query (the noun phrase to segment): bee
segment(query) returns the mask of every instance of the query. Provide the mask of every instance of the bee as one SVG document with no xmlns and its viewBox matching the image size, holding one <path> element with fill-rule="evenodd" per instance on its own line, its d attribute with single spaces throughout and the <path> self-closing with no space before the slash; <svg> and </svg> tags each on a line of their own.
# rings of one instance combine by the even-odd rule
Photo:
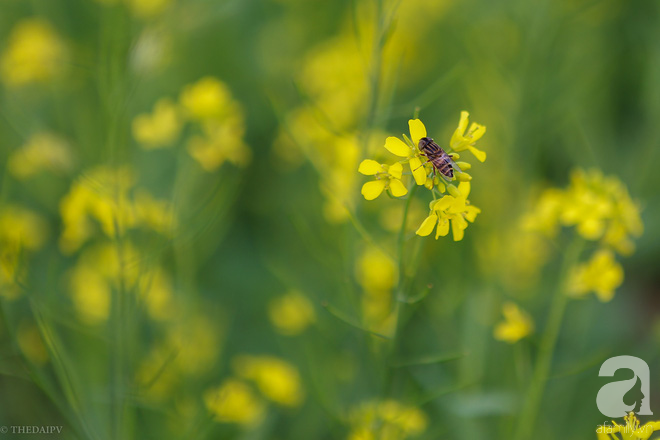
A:
<svg viewBox="0 0 660 440">
<path fill-rule="evenodd" d="M 455 170 L 460 173 L 460 169 L 447 153 L 432 139 L 427 137 L 419 139 L 418 148 L 425 155 L 427 159 L 426 163 L 430 162 L 433 166 L 433 173 L 439 172 L 445 180 L 449 181 L 453 180 Z"/>
</svg>

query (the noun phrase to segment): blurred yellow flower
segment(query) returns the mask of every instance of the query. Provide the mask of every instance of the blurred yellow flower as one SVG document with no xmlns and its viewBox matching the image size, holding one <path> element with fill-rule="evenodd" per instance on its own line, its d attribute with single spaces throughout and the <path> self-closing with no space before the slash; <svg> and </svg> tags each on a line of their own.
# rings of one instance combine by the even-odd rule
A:
<svg viewBox="0 0 660 440">
<path fill-rule="evenodd" d="M 380 250 L 373 247 L 370 247 L 361 253 L 356 265 L 356 275 L 358 283 L 366 290 L 373 292 L 388 291 L 394 287 L 398 281 L 398 269 L 394 261 Z"/>
<path fill-rule="evenodd" d="M 450 147 L 453 151 L 460 152 L 467 149 L 481 162 L 486 161 L 486 153 L 476 148 L 474 145 L 486 132 L 486 127 L 476 123 L 472 123 L 468 130 L 468 122 L 469 113 L 465 111 L 462 111 L 457 129 L 454 132 L 450 141 Z"/>
<path fill-rule="evenodd" d="M 450 221 L 454 241 L 459 241 L 463 239 L 465 230 L 468 226 L 468 222 L 474 222 L 475 218 L 482 211 L 478 208 L 469 204 L 467 197 L 470 192 L 470 182 L 461 182 L 458 187 L 458 196 L 448 195 L 444 195 L 441 199 L 435 200 L 430 204 L 430 214 L 423 222 L 421 226 L 417 229 L 416 234 L 422 236 L 429 236 L 433 230 L 437 226 L 435 239 L 437 239 L 441 236 L 446 236 L 449 231 Z"/>
<path fill-rule="evenodd" d="M 38 133 L 31 136 L 21 148 L 15 151 L 10 155 L 8 165 L 9 170 L 13 175 L 19 179 L 25 179 L 45 170 L 61 173 L 69 172 L 73 167 L 73 157 L 70 147 L 66 141 L 59 137 L 50 133 Z"/>
<path fill-rule="evenodd" d="M 149 317 L 158 321 L 168 320 L 175 316 L 176 308 L 174 303 L 172 282 L 163 269 L 157 266 L 146 265 L 141 253 L 127 240 L 119 247 L 113 242 L 102 241 L 86 247 L 69 274 L 69 284 L 74 308 L 83 322 L 90 324 L 104 323 L 109 317 L 112 292 L 122 287 L 126 292 L 137 295 Z M 198 342 L 205 340 L 203 336 L 196 336 Z M 196 326 L 191 326 L 190 331 L 202 324 L 196 321 Z M 171 326 L 172 332 L 177 327 Z M 215 351 L 209 349 L 209 354 Z M 190 344 L 191 349 L 196 345 Z"/>
<path fill-rule="evenodd" d="M 304 398 L 304 393 L 298 371 L 293 365 L 279 358 L 268 356 L 255 356 L 243 355 L 235 358 L 232 363 L 237 374 L 246 379 L 253 381 L 264 396 L 274 402 L 285 406 L 296 407 L 300 405 Z"/>
<path fill-rule="evenodd" d="M 241 112 L 239 105 L 233 99 L 228 87 L 222 82 L 216 78 L 208 76 L 201 79 L 195 83 L 186 86 L 183 90 L 180 96 L 180 102 L 186 114 L 191 118 L 200 121 L 211 119 L 218 120 Z"/>
<path fill-rule="evenodd" d="M 48 362 L 49 356 L 40 332 L 38 328 L 35 325 L 24 322 L 18 327 L 16 335 L 17 342 L 20 349 L 28 360 L 38 365 L 43 365 Z"/>
<path fill-rule="evenodd" d="M 633 237 L 639 237 L 644 230 L 640 215 L 640 208 L 631 198 L 624 184 L 615 177 L 607 177 L 597 170 L 585 171 L 577 168 L 571 175 L 570 185 L 564 190 L 549 189 L 542 193 L 535 209 L 523 219 L 523 227 L 528 230 L 540 232 L 550 237 L 555 237 L 559 225 L 575 226 L 578 234 L 588 240 L 600 240 L 604 244 L 624 255 L 630 255 L 634 250 Z"/>
<path fill-rule="evenodd" d="M 403 440 L 409 437 L 419 435 L 427 429 L 428 421 L 426 414 L 417 407 L 403 404 L 395 400 L 389 400 L 365 402 L 353 409 L 348 416 L 352 427 L 348 440 L 363 440 L 372 439 Z"/>
<path fill-rule="evenodd" d="M 369 88 L 363 55 L 353 33 L 344 33 L 338 36 L 319 44 L 305 57 L 299 77 L 300 86 L 304 92 L 311 100 L 315 108 L 320 110 L 325 116 L 330 124 L 332 130 L 341 131 L 352 131 L 359 120 L 366 111 Z"/>
<path fill-rule="evenodd" d="M 180 321 L 170 327 L 167 337 L 167 346 L 176 354 L 175 363 L 179 371 L 187 375 L 198 375 L 211 370 L 219 356 L 222 346 L 222 330 L 215 321 L 200 313 L 196 313 L 191 316 L 181 316 Z"/>
<path fill-rule="evenodd" d="M 613 298 L 615 290 L 622 284 L 624 276 L 623 268 L 617 263 L 613 252 L 606 249 L 599 249 L 588 262 L 579 265 L 573 269 L 569 279 L 568 293 L 572 296 L 581 297 L 592 291 L 596 294 L 600 301 L 605 302 L 609 301 Z"/>
<path fill-rule="evenodd" d="M 205 135 L 201 136 L 194 136 L 188 141 L 187 148 L 189 153 L 200 165 L 204 170 L 209 172 L 214 171 L 221 167 L 224 162 L 228 161 L 236 166 L 245 167 L 250 162 L 251 156 L 251 152 L 243 140 L 244 128 L 242 118 L 231 116 L 220 122 L 208 122 L 204 124 Z"/>
<path fill-rule="evenodd" d="M 138 281 L 139 285 L 138 289 L 140 296 L 146 307 L 148 315 L 153 319 L 159 321 L 166 321 L 174 318 L 177 311 L 173 297 L 173 287 L 169 276 L 161 267 L 155 267 L 141 275 Z"/>
<path fill-rule="evenodd" d="M 314 308 L 311 302 L 301 293 L 294 290 L 284 295 L 274 299 L 269 303 L 268 312 L 270 320 L 273 324 L 279 333 L 287 335 L 297 335 L 301 333 L 311 324 L 316 320 Z"/>
<path fill-rule="evenodd" d="M 22 292 L 20 284 L 27 273 L 26 257 L 31 253 L 36 251 L 44 245 L 48 235 L 48 226 L 45 220 L 35 213 L 19 206 L 10 204 L 0 207 L 0 296 L 8 300 L 12 300 L 18 298 Z"/>
<path fill-rule="evenodd" d="M 134 200 L 135 210 L 136 222 L 141 224 L 155 231 L 164 235 L 171 234 L 177 225 L 172 205 L 169 201 L 155 199 L 149 192 L 139 187 L 135 192 Z"/>
<path fill-rule="evenodd" d="M 42 247 L 48 235 L 48 227 L 46 222 L 37 214 L 32 211 L 16 205 L 7 205 L 0 208 L 0 245 L 5 249 L 12 249 L 17 252 L 28 251 L 35 251 Z"/>
<path fill-rule="evenodd" d="M 532 232 L 539 232 L 551 238 L 555 237 L 559 228 L 559 218 L 564 200 L 564 196 L 562 190 L 551 188 L 542 192 L 533 210 L 523 216 L 521 223 L 523 229 Z"/>
<path fill-rule="evenodd" d="M 372 175 L 376 177 L 375 181 L 368 182 L 363 185 L 361 192 L 366 200 L 372 200 L 378 197 L 384 190 L 389 189 L 392 195 L 396 197 L 400 197 L 407 194 L 408 190 L 401 181 L 403 167 L 401 163 L 396 163 L 391 166 L 379 163 L 373 160 L 368 159 L 361 161 L 358 171 L 365 175 Z"/>
<path fill-rule="evenodd" d="M 10 34 L 8 44 L 0 59 L 0 74 L 5 83 L 9 86 L 21 86 L 33 83 L 46 82 L 55 78 L 63 73 L 67 68 L 69 56 L 67 47 L 52 26 L 42 18 L 28 18 L 15 25 Z"/>
<path fill-rule="evenodd" d="M 134 197 L 131 192 L 137 178 L 129 166 L 115 167 L 99 166 L 84 173 L 72 185 L 69 191 L 60 202 L 60 213 L 62 218 L 63 228 L 59 243 L 62 252 L 69 254 L 79 249 L 95 232 L 95 222 L 99 225 L 102 232 L 110 239 L 123 234 L 128 228 L 145 227 L 164 234 L 170 233 L 175 223 L 171 208 L 168 202 L 155 200 L 146 191 L 137 189 Z"/>
<path fill-rule="evenodd" d="M 70 281 L 71 293 L 73 304 L 79 318 L 84 322 L 88 324 L 99 324 L 105 322 L 109 318 L 112 292 L 110 285 L 104 276 L 92 267 L 85 264 L 75 268 L 71 274 Z"/>
<path fill-rule="evenodd" d="M 228 87 L 221 81 L 213 77 L 204 77 L 197 82 L 186 86 L 181 93 L 180 102 L 184 114 L 199 125 L 202 133 L 191 137 L 187 143 L 187 149 L 189 153 L 200 165 L 204 170 L 209 172 L 217 170 L 226 160 L 239 167 L 245 167 L 251 159 L 251 151 L 244 142 L 245 123 L 242 108 L 232 97 Z"/>
<path fill-rule="evenodd" d="M 612 425 L 599 425 L 596 431 L 598 440 L 619 440 L 619 437 L 615 434 L 620 434 L 622 440 L 648 440 L 654 432 L 660 431 L 660 421 L 653 422 L 649 422 L 640 427 L 641 424 L 633 412 L 631 412 L 624 416 L 625 425 L 620 425 L 613 421 L 612 420 Z"/>
<path fill-rule="evenodd" d="M 132 123 L 133 136 L 140 144 L 144 149 L 153 149 L 167 147 L 171 147 L 173 143 L 178 138 L 182 124 L 178 112 L 177 106 L 168 98 L 164 98 L 157 101 L 151 114 L 141 114 L 135 117 Z"/>
<path fill-rule="evenodd" d="M 522 310 L 515 304 L 511 302 L 507 302 L 503 305 L 502 310 L 505 320 L 497 324 L 494 330 L 494 335 L 495 339 L 510 343 L 514 343 L 531 334 L 534 328 L 532 320 L 527 313 Z"/>
<path fill-rule="evenodd" d="M 235 423 L 247 425 L 255 424 L 262 420 L 265 412 L 265 405 L 247 384 L 239 380 L 231 378 L 227 380 L 219 387 L 208 390 L 204 395 L 204 401 L 207 408 L 215 417 L 217 421 Z"/>
</svg>

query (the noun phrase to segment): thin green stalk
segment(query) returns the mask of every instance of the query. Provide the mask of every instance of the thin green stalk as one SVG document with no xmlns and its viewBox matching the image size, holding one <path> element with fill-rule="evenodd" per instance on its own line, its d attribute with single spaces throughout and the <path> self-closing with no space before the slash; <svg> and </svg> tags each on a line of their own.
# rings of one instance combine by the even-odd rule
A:
<svg viewBox="0 0 660 440">
<path fill-rule="evenodd" d="M 557 341 L 569 299 L 566 293 L 567 278 L 571 269 L 577 262 L 584 244 L 580 237 L 576 237 L 564 255 L 560 272 L 559 282 L 555 292 L 545 330 L 543 334 L 532 378 L 524 405 L 519 417 L 516 432 L 514 439 L 519 440 L 526 440 L 532 437 L 545 387 L 548 378 Z"/>
</svg>

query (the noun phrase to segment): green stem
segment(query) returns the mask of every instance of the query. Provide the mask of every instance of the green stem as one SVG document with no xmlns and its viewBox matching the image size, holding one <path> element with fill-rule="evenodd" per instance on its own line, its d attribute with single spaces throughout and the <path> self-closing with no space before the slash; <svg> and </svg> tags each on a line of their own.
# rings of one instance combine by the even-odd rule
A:
<svg viewBox="0 0 660 440">
<path fill-rule="evenodd" d="M 566 293 L 566 285 L 569 272 L 579 258 L 584 242 L 580 237 L 576 237 L 565 253 L 560 272 L 559 283 L 555 292 L 545 330 L 541 342 L 531 382 L 528 391 L 524 406 L 519 416 L 517 429 L 514 439 L 519 440 L 526 440 L 532 437 L 532 431 L 534 430 L 539 409 L 550 370 L 556 344 L 569 298 Z"/>
</svg>

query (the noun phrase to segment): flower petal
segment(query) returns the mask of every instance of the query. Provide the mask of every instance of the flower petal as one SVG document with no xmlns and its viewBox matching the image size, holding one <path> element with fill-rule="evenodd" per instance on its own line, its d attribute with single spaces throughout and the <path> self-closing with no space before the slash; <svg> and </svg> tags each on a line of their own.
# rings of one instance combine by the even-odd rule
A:
<svg viewBox="0 0 660 440">
<path fill-rule="evenodd" d="M 481 213 L 480 209 L 474 206 L 470 205 L 467 205 L 465 209 L 465 219 L 473 223 L 476 218 L 477 214 Z"/>
<path fill-rule="evenodd" d="M 426 182 L 427 176 L 426 170 L 421 161 L 418 157 L 412 157 L 409 162 L 410 167 L 414 178 L 417 185 L 422 185 Z"/>
<path fill-rule="evenodd" d="M 442 212 L 449 208 L 455 201 L 456 200 L 453 196 L 449 195 L 445 195 L 440 199 L 432 203 L 431 210 L 438 212 Z"/>
<path fill-rule="evenodd" d="M 472 123 L 469 130 L 468 129 L 468 133 L 467 137 L 468 137 L 473 141 L 471 142 L 475 142 L 479 139 L 484 135 L 486 131 L 486 126 L 475 123 Z"/>
<path fill-rule="evenodd" d="M 376 161 L 370 159 L 366 159 L 361 162 L 357 171 L 364 175 L 374 175 L 380 172 L 384 172 L 382 165 Z"/>
<path fill-rule="evenodd" d="M 467 227 L 467 223 L 463 217 L 460 214 L 452 216 L 451 220 L 453 237 L 454 241 L 461 241 L 464 236 L 464 231 Z"/>
<path fill-rule="evenodd" d="M 461 114 L 458 126 L 452 136 L 450 143 L 453 149 L 455 144 L 461 141 L 463 137 L 468 124 L 468 120 L 469 114 L 467 111 L 462 111 Z"/>
<path fill-rule="evenodd" d="M 433 230 L 438 220 L 438 215 L 432 214 L 426 218 L 416 232 L 417 235 L 422 236 L 428 236 Z"/>
<path fill-rule="evenodd" d="M 462 196 L 466 198 L 470 195 L 471 186 L 470 182 L 461 182 L 458 186 L 458 190 Z"/>
<path fill-rule="evenodd" d="M 403 167 L 401 163 L 396 163 L 390 166 L 389 165 L 388 173 L 393 177 L 397 179 L 401 179 L 403 171 Z"/>
<path fill-rule="evenodd" d="M 409 129 L 412 141 L 416 147 L 418 144 L 420 139 L 427 136 L 427 132 L 425 127 L 421 120 L 417 119 L 410 119 L 409 122 Z"/>
<path fill-rule="evenodd" d="M 467 147 L 470 151 L 480 162 L 484 162 L 486 159 L 486 153 L 482 151 L 471 145 Z"/>
<path fill-rule="evenodd" d="M 436 233 L 436 240 L 441 236 L 443 237 L 447 235 L 449 231 L 449 222 L 447 218 L 443 218 L 438 222 L 438 227 Z"/>
<path fill-rule="evenodd" d="M 399 179 L 390 179 L 390 182 L 389 187 L 391 192 L 393 196 L 398 197 L 404 196 L 404 195 L 408 193 L 407 189 Z"/>
<path fill-rule="evenodd" d="M 385 144 L 385 148 L 391 153 L 401 157 L 408 157 L 413 153 L 409 146 L 399 139 L 395 137 L 388 137 Z"/>
<path fill-rule="evenodd" d="M 383 191 L 387 183 L 386 180 L 377 180 L 368 182 L 363 185 L 361 192 L 366 200 L 373 200 L 379 196 Z"/>
</svg>

